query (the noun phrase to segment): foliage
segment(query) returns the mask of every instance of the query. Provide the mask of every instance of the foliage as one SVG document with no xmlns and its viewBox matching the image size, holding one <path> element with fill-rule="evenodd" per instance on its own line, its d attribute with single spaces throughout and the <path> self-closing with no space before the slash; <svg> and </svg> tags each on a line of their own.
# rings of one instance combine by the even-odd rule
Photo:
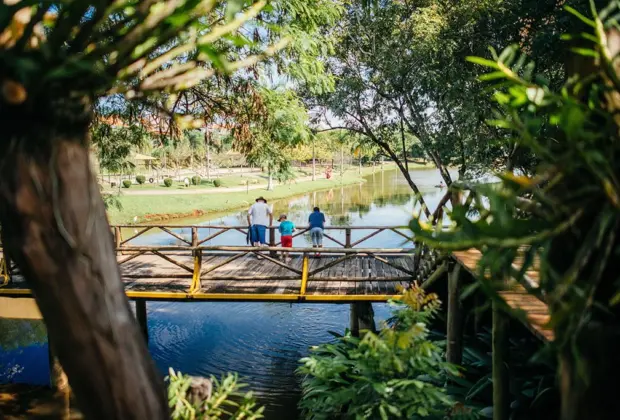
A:
<svg viewBox="0 0 620 420">
<path fill-rule="evenodd" d="M 213 185 L 216 187 L 220 187 L 222 185 L 222 181 L 219 179 L 214 179 L 213 181 Z"/>
<path fill-rule="evenodd" d="M 145 184 L 146 180 L 146 177 L 143 175 L 137 175 L 135 179 L 138 184 L 141 185 Z"/>
<path fill-rule="evenodd" d="M 135 167 L 134 163 L 130 159 L 132 150 L 145 144 L 148 137 L 143 127 L 139 125 L 132 125 L 128 127 L 116 127 L 110 124 L 103 122 L 95 122 L 91 128 L 91 140 L 96 151 L 100 169 L 115 173 L 131 173 Z"/>
<path fill-rule="evenodd" d="M 176 371 L 170 368 L 168 378 L 169 382 L 168 391 L 169 404 L 172 409 L 171 418 L 177 420 L 191 420 L 227 418 L 231 420 L 252 419 L 263 418 L 264 407 L 258 406 L 252 392 L 242 392 L 246 385 L 240 382 L 236 374 L 229 374 L 224 376 L 219 380 L 212 375 L 208 381 L 201 381 L 202 388 L 198 393 L 207 395 L 192 395 L 193 378 Z"/>
<path fill-rule="evenodd" d="M 517 42 L 535 59 L 542 64 L 545 78 L 553 85 L 558 85 L 564 77 L 562 49 L 556 47 L 561 32 L 576 25 L 562 14 L 562 2 L 531 0 L 467 0 L 455 2 L 436 0 L 410 1 L 389 0 L 378 2 L 347 2 L 342 22 L 333 28 L 334 50 L 326 64 L 336 79 L 334 91 L 321 95 L 307 95 L 307 102 L 317 109 L 321 122 L 333 128 L 342 127 L 366 137 L 397 163 L 414 191 L 419 191 L 413 179 L 408 177 L 407 155 L 426 158 L 437 166 L 447 186 L 453 181 L 448 167 L 457 168 L 461 179 L 470 179 L 488 171 L 515 168 L 522 172 L 531 172 L 537 163 L 530 149 L 518 146 L 512 139 L 512 135 L 485 124 L 484 120 L 492 113 L 493 105 L 485 100 L 488 93 L 483 85 L 471 81 L 482 73 L 478 67 L 466 62 L 465 57 L 484 54 L 488 45 L 497 47 Z M 574 0 L 570 4 L 584 4 L 589 0 Z"/>
<path fill-rule="evenodd" d="M 492 90 L 499 110 L 491 124 L 510 133 L 517 145 L 534 154 L 540 162 L 534 175 L 500 173 L 498 184 L 469 184 L 458 186 L 467 199 L 450 212 L 454 226 L 451 232 L 434 231 L 415 219 L 410 224 L 418 238 L 436 247 L 451 249 L 480 248 L 483 254 L 478 267 L 481 286 L 495 298 L 494 291 L 504 286 L 502 279 L 513 278 L 549 304 L 551 319 L 549 323 L 555 334 L 554 344 L 563 366 L 559 371 L 564 393 L 563 409 L 573 412 L 599 409 L 609 383 L 615 383 L 616 375 L 606 368 L 613 364 L 611 357 L 618 347 L 617 342 L 607 338 L 617 330 L 620 317 L 618 278 L 620 244 L 617 237 L 620 224 L 620 169 L 617 158 L 620 154 L 619 123 L 617 115 L 620 80 L 613 58 L 619 49 L 611 40 L 617 33 L 615 17 L 618 3 L 613 3 L 599 14 L 594 6 L 587 17 L 569 8 L 591 31 L 565 37 L 574 44 L 576 40 L 584 47 L 572 47 L 573 54 L 567 61 L 567 70 L 574 74 L 562 88 L 555 90 L 544 78 L 536 77 L 526 55 L 515 46 L 505 49 L 499 56 L 492 51 L 492 59 L 473 57 L 470 61 L 490 69 L 481 79 L 493 82 Z M 540 284 L 533 284 L 526 279 L 526 273 L 538 266 L 539 259 Z M 586 394 L 592 397 L 579 400 L 574 396 Z M 518 311 L 514 316 L 523 317 Z"/>
<path fill-rule="evenodd" d="M 47 331 L 44 322 L 39 319 L 35 320 L 27 319 L 16 319 L 2 318 L 0 321 L 0 348 L 4 351 L 13 351 L 22 348 L 34 345 L 43 345 L 47 340 Z"/>
<path fill-rule="evenodd" d="M 608 109 L 616 104 L 607 96 L 620 90 L 620 84 L 608 58 L 593 48 L 589 54 L 601 56 L 601 80 L 570 81 L 559 94 L 544 84 L 537 84 L 531 70 L 533 65 L 524 66 L 526 58 L 510 46 L 494 61 L 475 57 L 470 60 L 489 67 L 494 71 L 486 79 L 498 79 L 503 83 L 496 89 L 495 98 L 503 113 L 491 123 L 516 133 L 520 146 L 530 148 L 541 161 L 538 172 L 530 177 L 506 173 L 500 174 L 501 184 L 462 185 L 468 193 L 467 201 L 450 213 L 455 225 L 453 232 L 429 232 L 415 219 L 411 225 L 427 242 L 439 247 L 462 248 L 485 246 L 480 269 L 489 269 L 492 278 L 503 278 L 507 275 L 516 275 L 520 281 L 537 255 L 550 264 L 541 265 L 543 277 L 541 288 L 550 301 L 568 300 L 572 304 L 556 312 L 557 321 L 576 329 L 593 308 L 597 287 L 615 249 L 615 234 L 619 221 L 617 211 L 620 193 L 618 166 L 610 158 L 618 154 L 618 124 Z M 516 273 L 512 266 L 522 245 L 529 246 L 523 268 Z M 560 263 L 554 259 L 553 244 L 565 250 L 570 243 L 576 246 Z M 600 296 L 602 305 L 608 306 L 613 296 Z M 595 270 L 589 275 L 584 275 L 583 270 L 593 263 Z M 524 198 L 530 198 L 525 214 L 521 209 Z M 480 216 L 475 221 L 467 218 L 472 210 Z M 569 290 L 578 284 L 579 292 L 573 295 Z M 559 238 L 566 242 L 560 247 Z"/>
<path fill-rule="evenodd" d="M 283 181 L 292 177 L 290 152 L 294 147 L 307 141 L 310 134 L 307 125 L 307 110 L 293 91 L 280 89 L 274 90 L 261 89 L 261 94 L 265 108 L 265 112 L 252 130 L 252 134 L 245 141 L 236 141 L 235 148 L 246 155 L 247 160 L 250 164 L 266 168 L 270 176 L 275 175 L 277 179 Z"/>
<path fill-rule="evenodd" d="M 130 188 L 132 184 L 131 180 L 123 180 L 122 183 L 123 187 L 126 188 Z"/>
<path fill-rule="evenodd" d="M 191 178 L 192 185 L 193 185 L 197 186 L 201 184 L 201 177 L 196 175 Z"/>
<path fill-rule="evenodd" d="M 173 180 L 170 178 L 166 178 L 163 180 L 165 187 L 171 187 L 173 184 Z"/>
<path fill-rule="evenodd" d="M 435 294 L 426 295 L 422 289 L 415 287 L 404 293 L 403 300 L 395 314 L 397 321 L 394 328 L 385 328 L 378 334 L 367 332 L 360 338 L 354 337 L 348 332 L 335 343 L 325 344 L 312 348 L 310 356 L 303 359 L 299 372 L 305 375 L 303 383 L 303 394 L 300 405 L 307 419 L 352 418 L 433 418 L 440 419 L 451 413 L 455 416 L 457 410 L 442 385 L 446 373 L 457 375 L 455 367 L 444 362 L 442 349 L 429 339 L 428 323 L 437 315 L 440 304 Z"/>
<path fill-rule="evenodd" d="M 532 335 L 530 331 L 517 324 L 511 330 L 507 363 L 509 367 L 510 379 L 511 419 L 525 419 L 529 420 L 542 419 L 549 420 L 558 418 L 557 409 L 559 398 L 556 380 L 556 356 L 550 351 L 541 351 L 540 339 Z M 447 389 L 448 394 L 456 400 L 487 417 L 492 411 L 493 400 L 492 383 L 492 335 L 490 330 L 484 328 L 474 336 L 465 334 L 463 342 L 464 347 L 461 374 L 457 377 L 451 377 Z"/>
</svg>

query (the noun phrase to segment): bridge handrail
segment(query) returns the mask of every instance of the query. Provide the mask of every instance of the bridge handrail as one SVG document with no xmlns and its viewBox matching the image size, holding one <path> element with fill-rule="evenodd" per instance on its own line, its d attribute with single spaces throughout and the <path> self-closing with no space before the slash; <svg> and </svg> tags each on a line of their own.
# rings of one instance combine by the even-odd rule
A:
<svg viewBox="0 0 620 420">
<path fill-rule="evenodd" d="M 247 236 L 249 225 L 176 225 L 154 224 L 152 225 L 112 225 L 112 227 L 116 249 L 126 247 L 129 242 L 156 228 L 187 245 L 198 246 L 227 232 L 234 231 Z M 408 228 L 405 226 L 325 226 L 324 238 L 344 248 L 353 248 L 384 231 L 391 231 L 396 234 L 411 242 L 415 240 L 411 233 L 401 231 Z M 272 248 L 281 244 L 276 241 L 276 230 L 278 226 L 268 226 L 268 243 Z M 191 238 L 187 238 L 174 232 L 174 229 L 191 229 Z M 357 240 L 353 240 L 352 231 L 373 231 Z M 297 237 L 309 231 L 309 226 L 300 226 L 292 236 Z M 344 231 L 345 235 L 344 239 L 332 237 L 330 233 L 335 230 Z M 127 238 L 123 238 L 123 229 L 132 229 L 136 232 Z M 206 237 L 200 237 L 199 231 L 204 229 L 215 230 Z"/>
<path fill-rule="evenodd" d="M 117 224 L 111 225 L 112 229 L 116 227 L 125 229 L 134 228 L 159 228 L 163 227 L 176 229 L 183 228 L 214 229 L 246 229 L 250 227 L 247 225 L 185 225 L 163 224 Z M 408 229 L 408 225 L 401 225 L 393 226 L 395 225 L 369 226 L 350 226 L 348 225 L 344 226 L 328 225 L 323 228 L 326 230 L 344 230 L 348 229 L 355 230 L 365 230 L 382 229 L 386 230 L 397 229 Z M 296 229 L 309 229 L 309 225 L 304 225 L 302 226 L 296 226 Z M 278 225 L 273 225 L 271 226 L 266 226 L 267 229 L 278 229 Z"/>
<path fill-rule="evenodd" d="M 129 252 L 133 251 L 137 252 L 144 251 L 215 251 L 242 252 L 265 252 L 272 251 L 279 252 L 283 251 L 301 253 L 314 253 L 318 252 L 326 254 L 410 254 L 416 251 L 412 248 L 336 248 L 325 247 L 321 248 L 307 247 L 294 247 L 286 248 L 275 246 L 258 247 L 252 246 L 185 246 L 181 245 L 143 246 L 136 246 L 130 245 L 117 248 L 117 251 Z"/>
</svg>

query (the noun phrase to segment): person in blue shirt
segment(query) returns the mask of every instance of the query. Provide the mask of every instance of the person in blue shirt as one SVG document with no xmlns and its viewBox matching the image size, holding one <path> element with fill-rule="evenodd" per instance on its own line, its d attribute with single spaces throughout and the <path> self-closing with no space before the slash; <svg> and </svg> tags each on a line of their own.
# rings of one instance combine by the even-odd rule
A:
<svg viewBox="0 0 620 420">
<path fill-rule="evenodd" d="M 281 235 L 281 243 L 283 248 L 291 248 L 293 240 L 293 232 L 295 231 L 295 227 L 294 223 L 288 220 L 286 214 L 281 214 L 278 220 L 280 223 L 279 227 L 279 231 Z M 284 262 L 286 262 L 288 257 L 288 252 L 282 252 L 282 257 Z"/>
<path fill-rule="evenodd" d="M 310 233 L 312 240 L 313 247 L 319 247 L 319 248 L 323 246 L 323 232 L 325 225 L 325 215 L 320 211 L 319 207 L 314 207 L 313 211 L 309 217 Z"/>
</svg>

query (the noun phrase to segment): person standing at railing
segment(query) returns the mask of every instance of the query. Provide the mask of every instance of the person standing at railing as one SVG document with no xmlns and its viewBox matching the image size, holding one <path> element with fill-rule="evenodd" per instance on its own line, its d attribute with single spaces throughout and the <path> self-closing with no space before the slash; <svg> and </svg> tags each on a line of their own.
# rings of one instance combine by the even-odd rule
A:
<svg viewBox="0 0 620 420">
<path fill-rule="evenodd" d="M 291 248 L 293 240 L 293 232 L 295 231 L 295 227 L 294 223 L 288 220 L 286 214 L 281 214 L 278 219 L 278 222 L 280 222 L 279 231 L 281 235 L 281 243 L 283 248 Z M 283 261 L 286 262 L 289 257 L 289 253 L 283 251 L 282 254 Z"/>
<path fill-rule="evenodd" d="M 313 247 L 321 248 L 323 245 L 323 232 L 325 225 L 325 215 L 320 211 L 319 207 L 314 207 L 314 211 L 310 214 L 309 219 L 310 235 L 311 235 Z M 315 256 L 319 256 L 320 254 L 316 252 Z"/>
<path fill-rule="evenodd" d="M 255 246 L 267 246 L 266 235 L 267 226 L 272 226 L 273 220 L 273 214 L 271 209 L 267 204 L 267 200 L 262 196 L 258 198 L 248 211 L 247 220 L 251 230 L 252 244 Z"/>
</svg>

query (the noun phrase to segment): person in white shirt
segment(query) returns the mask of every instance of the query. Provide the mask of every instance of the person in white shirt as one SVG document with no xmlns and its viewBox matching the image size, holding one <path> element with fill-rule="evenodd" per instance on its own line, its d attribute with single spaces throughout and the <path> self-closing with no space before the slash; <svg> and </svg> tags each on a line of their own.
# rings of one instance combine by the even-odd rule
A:
<svg viewBox="0 0 620 420">
<path fill-rule="evenodd" d="M 273 216 L 271 208 L 267 205 L 267 201 L 263 196 L 257 198 L 254 204 L 250 208 L 248 212 L 247 219 L 251 231 L 252 243 L 255 246 L 263 246 L 267 244 L 266 239 L 266 230 L 267 226 L 271 226 L 273 222 Z"/>
</svg>

